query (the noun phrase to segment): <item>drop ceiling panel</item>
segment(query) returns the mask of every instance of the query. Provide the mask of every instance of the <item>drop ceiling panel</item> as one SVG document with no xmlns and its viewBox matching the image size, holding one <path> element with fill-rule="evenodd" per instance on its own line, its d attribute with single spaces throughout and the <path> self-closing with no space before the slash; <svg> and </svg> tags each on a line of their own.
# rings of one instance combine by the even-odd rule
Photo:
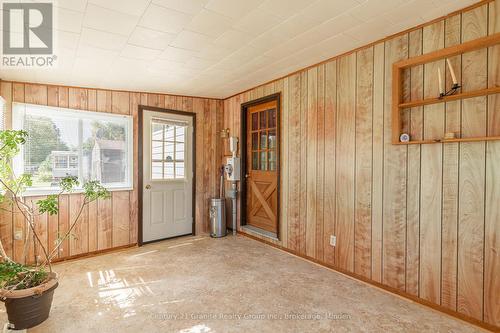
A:
<svg viewBox="0 0 500 333">
<path fill-rule="evenodd" d="M 0 67 L 1 79 L 7 79 L 104 88 L 223 97 L 242 91 L 297 70 L 416 25 L 439 17 L 476 2 L 475 0 L 224 0 L 56 0 L 54 13 L 57 65 L 54 69 L 25 70 Z"/>
</svg>

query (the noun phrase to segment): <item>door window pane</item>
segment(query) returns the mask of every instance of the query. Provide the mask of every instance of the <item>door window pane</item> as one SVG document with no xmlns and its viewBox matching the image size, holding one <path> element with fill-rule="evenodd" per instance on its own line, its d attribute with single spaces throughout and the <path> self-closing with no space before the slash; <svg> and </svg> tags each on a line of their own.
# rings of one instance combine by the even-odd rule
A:
<svg viewBox="0 0 500 333">
<path fill-rule="evenodd" d="M 162 167 L 163 163 L 161 162 L 153 162 L 152 165 L 152 179 L 156 180 L 158 179 L 162 179 L 163 177 L 163 169 L 162 171 L 163 165 Z"/>
<path fill-rule="evenodd" d="M 174 171 L 174 163 L 172 162 L 168 162 L 164 163 L 164 179 L 173 179 L 175 178 Z"/>
<path fill-rule="evenodd" d="M 266 111 L 262 111 L 259 113 L 260 123 L 260 129 L 265 129 L 266 127 Z"/>
<path fill-rule="evenodd" d="M 275 171 L 276 169 L 277 164 L 276 161 L 276 152 L 274 151 L 269 151 L 268 154 L 269 166 L 269 170 L 271 171 Z"/>
<path fill-rule="evenodd" d="M 268 109 L 269 122 L 268 127 L 271 128 L 275 128 L 276 126 L 276 109 L 270 109 L 269 111 Z"/>
<path fill-rule="evenodd" d="M 259 168 L 259 159 L 258 161 L 259 153 L 257 152 L 253 152 L 252 155 L 252 170 L 258 170 Z"/>
<path fill-rule="evenodd" d="M 267 147 L 267 132 L 265 131 L 261 131 L 260 134 L 260 148 L 262 149 L 266 149 Z"/>
<path fill-rule="evenodd" d="M 266 171 L 267 169 L 268 171 L 267 164 L 267 152 L 261 152 L 260 155 L 260 170 Z"/>
<path fill-rule="evenodd" d="M 252 150 L 258 150 L 258 133 L 252 133 Z"/>
<path fill-rule="evenodd" d="M 276 130 L 270 130 L 269 132 L 268 141 L 269 149 L 275 149 L 276 147 Z"/>
<path fill-rule="evenodd" d="M 252 129 L 253 131 L 258 130 L 258 113 L 253 113 L 252 116 Z"/>
</svg>

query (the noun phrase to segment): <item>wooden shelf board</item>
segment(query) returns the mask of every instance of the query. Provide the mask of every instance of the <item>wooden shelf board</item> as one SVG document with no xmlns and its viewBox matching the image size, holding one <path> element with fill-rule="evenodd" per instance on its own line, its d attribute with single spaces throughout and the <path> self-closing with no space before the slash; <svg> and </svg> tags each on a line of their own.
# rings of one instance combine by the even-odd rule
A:
<svg viewBox="0 0 500 333">
<path fill-rule="evenodd" d="M 395 142 L 392 144 L 399 145 L 406 145 L 423 144 L 444 143 L 468 142 L 490 141 L 493 141 L 500 140 L 500 136 L 492 136 L 488 137 L 479 137 L 463 138 L 447 139 L 425 140 L 418 140 L 406 142 Z"/>
<path fill-rule="evenodd" d="M 409 102 L 398 104 L 399 108 L 409 108 L 426 105 L 441 103 L 458 100 L 476 97 L 483 96 L 500 93 L 500 87 L 494 87 L 490 88 L 461 93 L 441 98 L 431 98 Z"/>
</svg>

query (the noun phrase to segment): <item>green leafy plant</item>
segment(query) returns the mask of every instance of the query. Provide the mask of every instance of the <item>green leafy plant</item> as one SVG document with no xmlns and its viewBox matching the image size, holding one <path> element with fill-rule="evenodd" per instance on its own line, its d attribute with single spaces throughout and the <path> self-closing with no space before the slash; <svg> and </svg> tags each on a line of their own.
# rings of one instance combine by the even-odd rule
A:
<svg viewBox="0 0 500 333">
<path fill-rule="evenodd" d="M 59 199 L 61 195 L 71 192 L 80 185 L 77 177 L 69 176 L 62 179 L 59 184 L 59 193 L 49 195 L 33 204 L 23 195 L 28 187 L 32 186 L 32 179 L 30 174 L 15 175 L 12 168 L 12 160 L 21 150 L 21 146 L 26 143 L 28 136 L 27 131 L 6 130 L 0 132 L 0 209 L 8 211 L 13 214 L 21 214 L 27 226 L 27 233 L 24 240 L 23 262 L 15 262 L 8 257 L 0 239 L 0 288 L 8 290 L 17 290 L 35 287 L 46 281 L 52 269 L 51 262 L 58 252 L 60 247 L 66 239 L 70 237 L 85 207 L 95 200 L 102 199 L 108 199 L 110 195 L 109 191 L 96 180 L 87 181 L 82 186 L 83 200 L 68 230 L 63 234 L 59 236 L 52 248 L 48 248 L 40 239 L 39 232 L 36 226 L 36 217 L 42 214 L 54 215 L 59 213 Z M 42 253 L 42 260 L 38 257 L 33 265 L 27 265 L 27 257 L 31 235 Z"/>
</svg>

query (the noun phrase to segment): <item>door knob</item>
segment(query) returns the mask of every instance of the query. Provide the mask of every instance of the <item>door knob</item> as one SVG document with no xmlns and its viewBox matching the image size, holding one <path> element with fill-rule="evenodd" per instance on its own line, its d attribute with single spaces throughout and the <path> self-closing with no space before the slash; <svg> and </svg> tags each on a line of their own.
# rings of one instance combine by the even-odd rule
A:
<svg viewBox="0 0 500 333">
<path fill-rule="evenodd" d="M 249 176 L 249 174 L 245 174 L 245 178 L 248 178 Z"/>
<path fill-rule="evenodd" d="M 149 190 L 150 188 L 151 190 L 151 185 L 149 184 L 144 187 Z"/>
</svg>

